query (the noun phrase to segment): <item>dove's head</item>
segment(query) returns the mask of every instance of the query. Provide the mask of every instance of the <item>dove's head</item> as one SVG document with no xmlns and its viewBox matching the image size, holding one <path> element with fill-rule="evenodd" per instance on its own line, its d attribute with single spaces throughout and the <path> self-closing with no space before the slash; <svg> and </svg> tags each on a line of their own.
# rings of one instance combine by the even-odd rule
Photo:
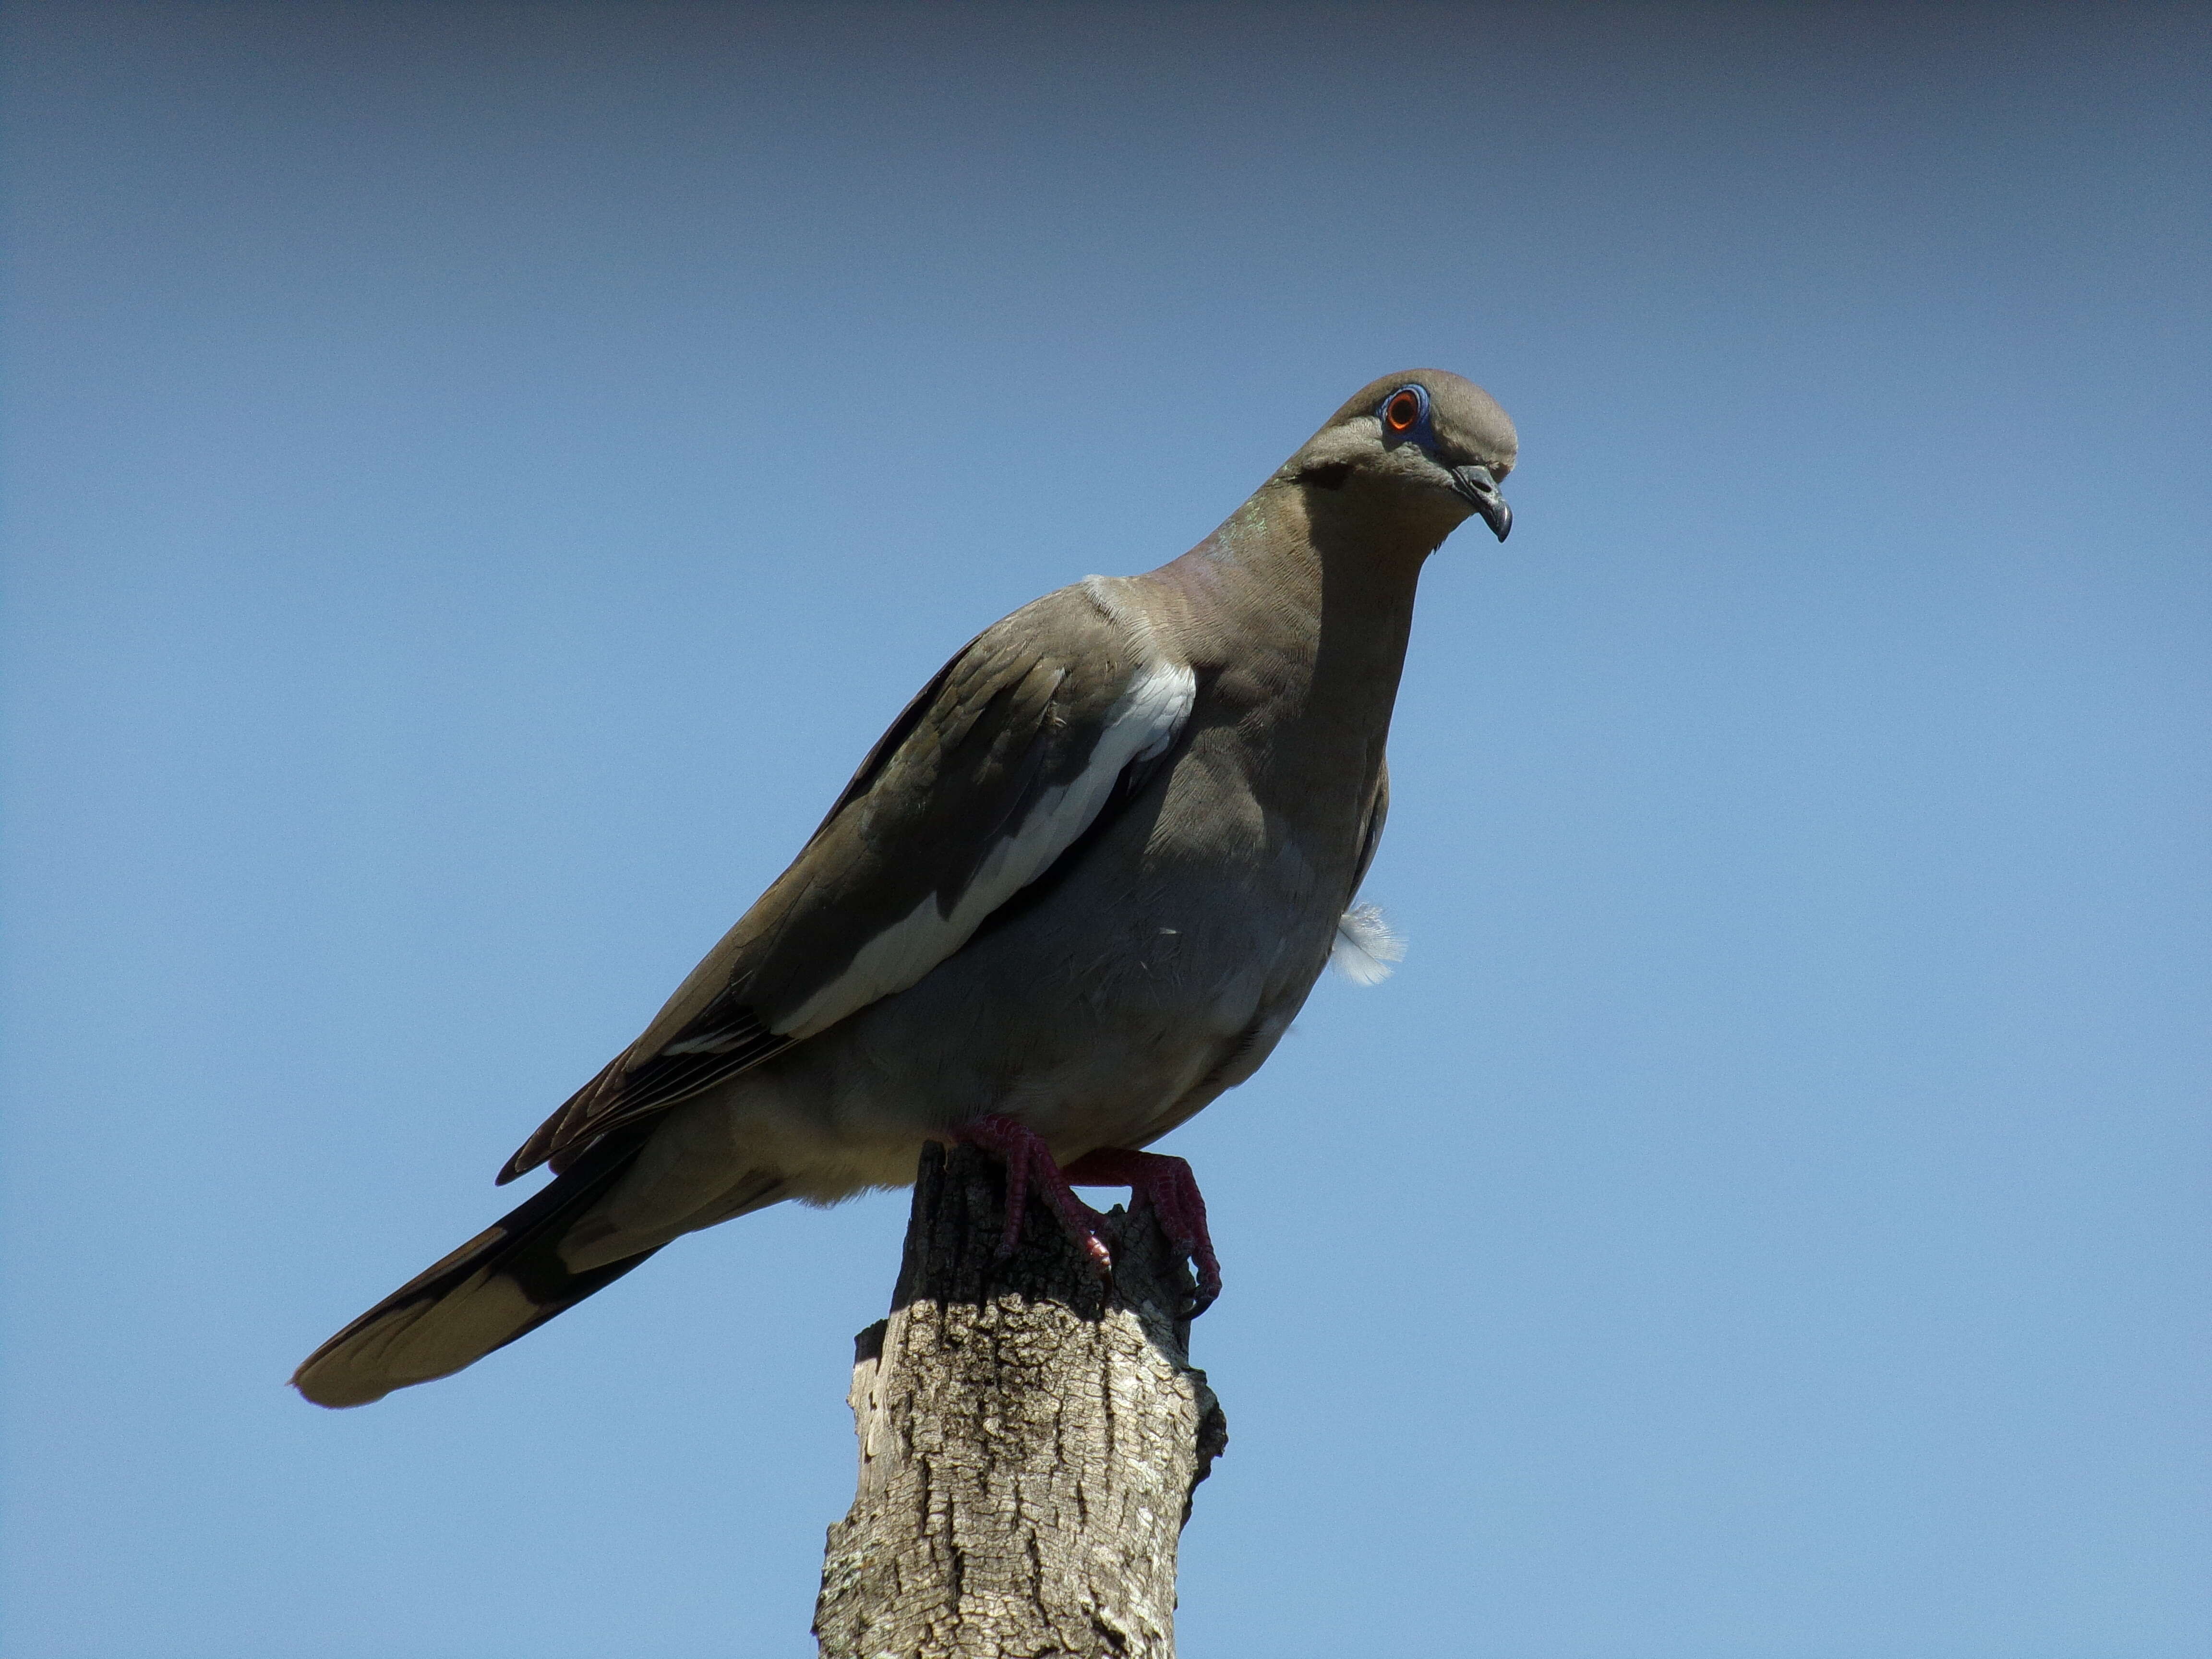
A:
<svg viewBox="0 0 2212 1659">
<path fill-rule="evenodd" d="M 1499 483 L 1516 464 L 1518 441 L 1512 422 L 1490 394 L 1461 376 L 1436 369 L 1414 369 L 1376 380 L 1350 398 L 1277 474 L 1280 480 L 1320 492 L 1340 492 L 1370 512 L 1378 507 L 1413 520 L 1440 521 L 1443 531 L 1478 514 L 1502 542 L 1511 527 L 1511 514 L 1499 491 Z"/>
</svg>

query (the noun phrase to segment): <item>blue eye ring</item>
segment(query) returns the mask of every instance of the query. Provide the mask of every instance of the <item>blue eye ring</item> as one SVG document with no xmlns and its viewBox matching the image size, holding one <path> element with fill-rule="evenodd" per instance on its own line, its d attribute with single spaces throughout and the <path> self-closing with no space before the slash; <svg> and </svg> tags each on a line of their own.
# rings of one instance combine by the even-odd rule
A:
<svg viewBox="0 0 2212 1659">
<path fill-rule="evenodd" d="M 1428 447 L 1431 441 L 1430 398 L 1425 388 L 1418 383 L 1409 383 L 1393 391 L 1379 404 L 1376 412 L 1386 441 L 1410 441 Z"/>
</svg>

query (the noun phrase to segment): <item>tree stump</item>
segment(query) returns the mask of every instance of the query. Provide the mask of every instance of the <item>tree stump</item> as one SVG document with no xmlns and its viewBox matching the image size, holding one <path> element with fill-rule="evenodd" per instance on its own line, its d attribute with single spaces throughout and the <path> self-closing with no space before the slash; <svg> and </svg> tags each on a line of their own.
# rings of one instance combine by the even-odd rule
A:
<svg viewBox="0 0 2212 1659">
<path fill-rule="evenodd" d="M 930 1144 L 922 1155 L 891 1316 L 859 1335 L 851 1395 L 860 1450 L 858 1493 L 848 1517 L 830 1527 L 814 1630 L 825 1659 L 1172 1659 L 1177 1544 L 1194 1489 L 1227 1442 L 1225 1419 L 1203 1374 L 1187 1363 L 1191 1276 L 1144 1206 L 1109 1214 L 1115 1281 L 1097 1279 L 1040 1201 L 1031 1198 L 1020 1248 L 999 1260 L 1005 1185 L 997 1161 L 973 1146 Z"/>
</svg>

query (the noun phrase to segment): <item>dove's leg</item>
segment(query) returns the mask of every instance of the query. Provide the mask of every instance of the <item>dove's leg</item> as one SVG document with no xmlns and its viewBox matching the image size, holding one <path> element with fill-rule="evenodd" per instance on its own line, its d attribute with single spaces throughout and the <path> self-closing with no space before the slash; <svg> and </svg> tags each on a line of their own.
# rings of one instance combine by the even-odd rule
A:
<svg viewBox="0 0 2212 1659">
<path fill-rule="evenodd" d="M 1097 1231 L 1102 1217 L 1075 1196 L 1073 1184 L 1127 1186 L 1135 1198 L 1150 1205 L 1169 1241 L 1194 1263 L 1198 1287 L 1190 1316 L 1194 1316 L 1218 1298 L 1222 1287 L 1220 1270 L 1208 1229 L 1206 1206 L 1188 1164 L 1179 1158 L 1122 1149 L 1097 1149 L 1060 1169 L 1041 1137 L 1009 1118 L 994 1115 L 975 1120 L 956 1132 L 957 1138 L 980 1146 L 1004 1160 L 1007 1172 L 1006 1214 L 999 1254 L 1010 1255 L 1019 1240 L 1029 1189 L 1033 1180 L 1065 1232 L 1102 1274 L 1111 1272 L 1112 1255 Z"/>
<path fill-rule="evenodd" d="M 1104 1147 L 1074 1160 L 1062 1173 L 1070 1184 L 1129 1186 L 1133 1196 L 1150 1204 L 1170 1242 L 1190 1258 L 1196 1268 L 1197 1289 L 1191 1316 L 1205 1310 L 1219 1295 L 1222 1286 L 1220 1270 L 1208 1231 L 1205 1202 L 1188 1163 L 1176 1157 Z"/>
<path fill-rule="evenodd" d="M 1103 1218 L 1078 1199 L 1042 1139 L 1009 1118 L 994 1115 L 979 1118 L 953 1132 L 957 1139 L 976 1145 L 1004 1160 L 1006 1170 L 1006 1218 L 999 1253 L 1002 1258 L 1011 1255 L 1018 1243 L 1030 1183 L 1034 1180 L 1062 1229 L 1102 1276 L 1111 1272 L 1112 1255 L 1097 1232 L 1097 1224 Z"/>
</svg>

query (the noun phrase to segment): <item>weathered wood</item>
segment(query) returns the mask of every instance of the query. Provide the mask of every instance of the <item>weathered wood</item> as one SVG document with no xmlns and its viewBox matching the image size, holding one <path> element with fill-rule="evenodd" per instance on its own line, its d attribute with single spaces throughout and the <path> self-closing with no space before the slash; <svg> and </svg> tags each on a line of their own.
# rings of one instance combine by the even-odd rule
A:
<svg viewBox="0 0 2212 1659">
<path fill-rule="evenodd" d="M 861 1450 L 858 1492 L 848 1516 L 830 1528 L 815 1629 L 824 1659 L 1172 1659 L 1177 1542 L 1195 1488 L 1226 1443 L 1225 1419 L 1203 1374 L 1188 1364 L 1189 1273 L 1145 1209 L 1109 1213 L 1116 1269 L 1112 1286 L 1097 1279 L 1041 1203 L 1032 1198 L 1019 1249 L 999 1261 L 1004 1180 L 995 1161 L 974 1147 L 929 1146 L 923 1154 L 892 1315 L 858 1338 L 851 1401 Z"/>
</svg>

